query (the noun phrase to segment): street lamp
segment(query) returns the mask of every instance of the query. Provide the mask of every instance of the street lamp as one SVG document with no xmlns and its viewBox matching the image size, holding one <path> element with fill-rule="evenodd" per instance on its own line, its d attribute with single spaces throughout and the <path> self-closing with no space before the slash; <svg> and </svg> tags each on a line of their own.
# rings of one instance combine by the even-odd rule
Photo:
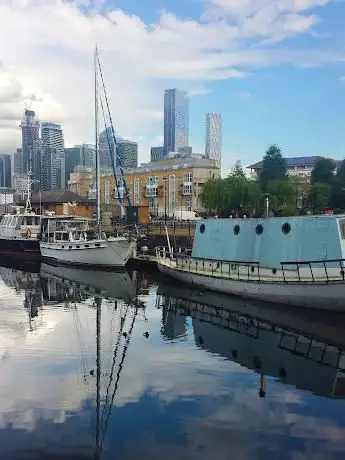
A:
<svg viewBox="0 0 345 460">
<path fill-rule="evenodd" d="M 269 217 L 269 200 L 270 194 L 268 193 L 267 193 L 263 194 L 263 195 L 265 199 L 265 217 Z"/>
<path fill-rule="evenodd" d="M 167 198 L 166 187 L 166 183 L 167 177 L 163 177 L 164 187 L 164 221 L 166 225 L 167 217 Z"/>
</svg>

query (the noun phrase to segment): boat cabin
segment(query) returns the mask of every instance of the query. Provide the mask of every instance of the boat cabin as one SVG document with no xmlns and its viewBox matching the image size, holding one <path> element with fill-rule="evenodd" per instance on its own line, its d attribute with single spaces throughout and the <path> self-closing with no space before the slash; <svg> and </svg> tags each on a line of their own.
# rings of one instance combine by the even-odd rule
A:
<svg viewBox="0 0 345 460">
<path fill-rule="evenodd" d="M 21 207 L 15 207 L 15 212 L 13 213 L 4 214 L 1 219 L 0 224 L 0 238 L 13 239 L 37 239 L 40 233 L 41 227 L 41 216 L 36 214 L 32 212 L 22 211 Z"/>
<path fill-rule="evenodd" d="M 89 223 L 90 219 L 71 216 L 56 216 L 52 217 L 42 217 L 42 241 L 55 243 L 64 242 L 77 242 L 88 241 L 95 238 L 95 233 L 90 228 Z"/>
</svg>

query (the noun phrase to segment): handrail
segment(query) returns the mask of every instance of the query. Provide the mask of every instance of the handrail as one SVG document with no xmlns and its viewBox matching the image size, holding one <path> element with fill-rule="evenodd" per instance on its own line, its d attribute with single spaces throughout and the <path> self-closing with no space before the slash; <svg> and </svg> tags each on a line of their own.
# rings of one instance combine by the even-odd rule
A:
<svg viewBox="0 0 345 460">
<path fill-rule="evenodd" d="M 206 259 L 194 257 L 179 252 L 171 254 L 165 247 L 156 247 L 156 254 L 158 261 L 162 260 L 162 263 L 180 271 L 231 280 L 245 281 L 249 281 L 257 283 L 310 283 L 321 283 L 328 284 L 334 282 L 345 282 L 345 268 L 343 264 L 345 259 L 332 259 L 321 261 L 286 262 L 290 266 L 295 265 L 296 269 L 284 269 L 285 263 L 281 261 L 281 269 L 260 266 L 260 262 L 254 261 L 250 262 L 246 261 L 234 261 L 211 259 Z M 339 266 L 327 266 L 327 263 L 333 264 L 338 262 Z M 316 267 L 312 264 L 319 264 Z"/>
</svg>

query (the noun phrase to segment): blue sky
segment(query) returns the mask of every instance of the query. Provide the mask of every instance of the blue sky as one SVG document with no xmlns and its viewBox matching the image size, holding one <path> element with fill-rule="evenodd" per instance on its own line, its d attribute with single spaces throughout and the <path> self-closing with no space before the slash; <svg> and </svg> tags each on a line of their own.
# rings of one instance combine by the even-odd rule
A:
<svg viewBox="0 0 345 460">
<path fill-rule="evenodd" d="M 312 53 L 337 53 L 343 56 L 344 62 L 333 62 L 306 67 L 292 63 L 264 66 L 250 70 L 246 78 L 201 82 L 206 94 L 196 95 L 191 98 L 191 132 L 192 144 L 198 149 L 203 148 L 204 136 L 204 113 L 208 111 L 218 111 L 223 114 L 224 132 L 224 163 L 228 166 L 230 159 L 241 159 L 245 162 L 255 161 L 260 158 L 270 143 L 278 143 L 286 156 L 305 155 L 323 155 L 338 158 L 345 158 L 345 31 L 344 27 L 345 11 L 345 2 L 335 1 L 321 7 L 312 8 L 307 10 L 308 15 L 316 14 L 320 20 L 311 33 L 302 34 L 288 38 L 272 46 L 271 49 L 298 50 Z M 138 15 L 148 23 L 157 21 L 160 12 L 165 9 L 184 19 L 198 19 L 202 11 L 202 1 L 194 0 L 148 0 L 144 2 L 133 0 L 108 1 L 108 7 L 116 6 L 123 9 L 130 14 Z M 177 87 L 190 89 L 190 82 L 185 86 L 182 80 Z"/>
<path fill-rule="evenodd" d="M 92 92 L 92 50 L 95 44 L 99 45 L 116 128 L 120 135 L 139 142 L 140 161 L 149 160 L 150 146 L 162 143 L 163 125 L 163 90 L 174 86 L 191 92 L 190 142 L 195 152 L 204 152 L 205 114 L 208 110 L 222 112 L 224 134 L 223 165 L 226 172 L 239 158 L 246 165 L 259 160 L 271 143 L 278 143 L 286 156 L 307 155 L 323 155 L 339 159 L 345 157 L 345 45 L 345 0 L 53 0 L 15 0 L 11 2 L 0 0 L 0 43 L 7 43 L 0 55 L 0 151 L 12 151 L 21 144 L 18 126 L 25 102 L 33 100 L 32 106 L 42 121 L 60 122 L 63 126 L 66 146 L 93 141 Z"/>
</svg>

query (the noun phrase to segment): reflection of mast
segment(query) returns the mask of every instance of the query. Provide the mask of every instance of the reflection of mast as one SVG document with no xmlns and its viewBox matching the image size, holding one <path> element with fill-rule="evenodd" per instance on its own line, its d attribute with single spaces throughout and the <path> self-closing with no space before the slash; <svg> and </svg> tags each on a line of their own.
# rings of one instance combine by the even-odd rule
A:
<svg viewBox="0 0 345 460">
<path fill-rule="evenodd" d="M 101 315 L 101 297 L 95 297 L 96 311 L 96 444 L 95 459 L 98 460 L 100 457 L 100 438 L 99 436 L 100 432 L 100 428 L 99 424 L 100 420 L 99 416 L 100 414 L 100 378 L 101 374 L 100 351 Z"/>
<path fill-rule="evenodd" d="M 260 398 L 264 398 L 266 395 L 266 378 L 264 374 L 260 374 L 260 387 L 259 394 Z"/>
</svg>

